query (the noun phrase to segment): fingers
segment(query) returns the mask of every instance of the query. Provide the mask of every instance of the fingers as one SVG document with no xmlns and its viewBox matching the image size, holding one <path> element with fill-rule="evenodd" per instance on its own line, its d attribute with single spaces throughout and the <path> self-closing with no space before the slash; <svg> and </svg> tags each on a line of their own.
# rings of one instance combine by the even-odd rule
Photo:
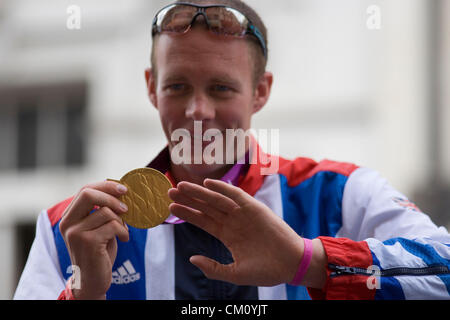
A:
<svg viewBox="0 0 450 320">
<path fill-rule="evenodd" d="M 219 228 L 219 224 L 210 217 L 203 213 L 186 206 L 176 203 L 172 203 L 168 206 L 171 213 L 183 220 L 188 222 L 204 230 L 214 236 L 218 238 L 221 236 L 218 234 Z"/>
<path fill-rule="evenodd" d="M 106 180 L 104 181 L 98 182 L 86 185 L 86 186 L 82 188 L 82 190 L 87 188 L 88 189 L 93 189 L 101 191 L 107 193 L 116 197 L 120 196 L 126 193 L 127 191 L 127 187 L 121 184 L 117 181 L 110 180 Z"/>
<path fill-rule="evenodd" d="M 125 225 L 121 223 L 116 220 L 112 220 L 102 225 L 102 226 L 96 229 L 96 233 L 97 237 L 101 238 L 100 241 L 104 240 L 108 240 L 112 239 L 117 236 L 118 239 L 123 242 L 127 242 L 129 239 L 129 234 L 128 229 Z"/>
<path fill-rule="evenodd" d="M 214 207 L 225 213 L 230 212 L 238 207 L 237 206 L 236 203 L 228 197 L 216 192 L 209 190 L 206 188 L 192 183 L 186 182 L 181 182 L 177 185 L 177 189 L 187 196 L 191 198 L 195 198 L 200 200 L 204 202 L 210 206 Z"/>
<path fill-rule="evenodd" d="M 93 230 L 98 228 L 103 225 L 112 221 L 116 221 L 121 224 L 126 228 L 127 228 L 122 219 L 114 212 L 110 208 L 106 207 L 102 207 L 91 214 L 83 220 L 80 224 L 80 229 L 87 230 Z"/>
<path fill-rule="evenodd" d="M 230 282 L 235 283 L 233 277 L 234 273 L 233 272 L 234 267 L 234 263 L 226 265 L 221 264 L 214 260 L 206 257 L 197 255 L 190 258 L 190 262 L 199 268 L 203 272 L 206 277 L 210 279 Z"/>
<path fill-rule="evenodd" d="M 129 240 L 129 235 L 128 228 L 119 216 L 107 207 L 102 207 L 94 212 L 77 224 L 68 227 L 62 235 L 70 242 L 80 240 L 83 234 L 89 233 L 94 236 L 90 236 L 83 240 L 89 239 L 91 240 L 100 238 L 101 242 L 112 239 L 116 236 L 122 241 L 125 242 Z"/>
<path fill-rule="evenodd" d="M 219 222 L 223 221 L 226 216 L 225 212 L 216 209 L 212 206 L 209 205 L 205 202 L 201 200 L 196 199 L 189 196 L 189 192 L 183 192 L 178 189 L 173 188 L 169 190 L 168 194 L 171 199 L 177 203 L 197 210 L 203 213 L 208 215 L 212 218 Z"/>
<path fill-rule="evenodd" d="M 117 213 L 123 213 L 127 211 L 127 207 L 116 198 L 126 193 L 126 188 L 117 182 L 109 181 L 104 181 L 84 186 L 74 199 L 63 215 L 63 224 L 71 225 L 80 221 L 84 218 L 89 215 L 89 214 L 95 206 L 103 207 L 107 207 Z"/>
<path fill-rule="evenodd" d="M 240 206 L 247 205 L 249 201 L 253 201 L 253 198 L 243 190 L 237 187 L 219 180 L 205 179 L 204 186 L 210 190 L 220 194 L 232 200 Z"/>
</svg>

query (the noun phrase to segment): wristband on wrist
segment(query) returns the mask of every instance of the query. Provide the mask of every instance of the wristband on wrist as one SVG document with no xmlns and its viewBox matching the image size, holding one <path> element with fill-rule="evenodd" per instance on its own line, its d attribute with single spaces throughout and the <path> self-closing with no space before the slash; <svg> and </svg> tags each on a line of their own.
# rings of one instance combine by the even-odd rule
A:
<svg viewBox="0 0 450 320">
<path fill-rule="evenodd" d="M 312 240 L 304 238 L 303 237 L 304 245 L 304 251 L 303 256 L 296 274 L 293 279 L 288 285 L 299 286 L 303 279 L 307 271 L 311 261 L 313 253 L 313 247 Z"/>
</svg>

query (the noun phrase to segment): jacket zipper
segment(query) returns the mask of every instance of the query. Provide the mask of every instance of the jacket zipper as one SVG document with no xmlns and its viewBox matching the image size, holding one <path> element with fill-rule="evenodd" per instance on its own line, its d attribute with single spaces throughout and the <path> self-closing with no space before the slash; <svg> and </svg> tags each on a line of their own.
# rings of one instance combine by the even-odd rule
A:
<svg viewBox="0 0 450 320">
<path fill-rule="evenodd" d="M 409 276 L 423 276 L 443 274 L 450 274 L 450 270 L 447 266 L 439 265 L 432 265 L 427 267 L 417 268 L 401 267 L 386 269 L 378 271 L 374 270 L 373 272 L 363 268 L 343 266 L 339 266 L 334 264 L 328 264 L 328 266 L 331 270 L 335 270 L 330 274 L 331 279 L 332 278 L 345 275 L 359 275 L 374 276 L 387 277 L 408 275 Z"/>
</svg>

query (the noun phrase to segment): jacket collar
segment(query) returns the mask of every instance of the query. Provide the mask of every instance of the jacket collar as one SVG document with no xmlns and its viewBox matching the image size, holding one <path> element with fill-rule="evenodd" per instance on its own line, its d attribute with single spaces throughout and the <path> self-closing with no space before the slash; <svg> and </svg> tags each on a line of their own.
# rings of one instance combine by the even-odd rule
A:
<svg viewBox="0 0 450 320">
<path fill-rule="evenodd" d="M 238 186 L 252 196 L 257 192 L 263 183 L 268 170 L 270 170 L 273 161 L 279 161 L 279 158 L 265 153 L 260 146 L 255 138 L 251 135 L 251 141 L 249 151 L 246 155 L 246 162 L 242 165 L 237 164 L 228 171 L 221 180 L 232 183 L 234 185 Z M 169 149 L 167 145 L 146 167 L 156 169 L 170 178 L 173 185 L 175 183 L 170 175 L 170 168 L 171 166 Z"/>
</svg>

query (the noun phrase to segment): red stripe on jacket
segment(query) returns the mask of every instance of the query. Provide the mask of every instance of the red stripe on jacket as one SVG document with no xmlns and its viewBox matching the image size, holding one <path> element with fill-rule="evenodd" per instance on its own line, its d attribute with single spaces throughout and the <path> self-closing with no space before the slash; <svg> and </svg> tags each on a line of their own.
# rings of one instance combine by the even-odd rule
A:
<svg viewBox="0 0 450 320">
<path fill-rule="evenodd" d="M 72 201 L 74 197 L 71 197 L 59 203 L 48 209 L 47 210 L 48 217 L 50 221 L 52 227 L 57 224 L 60 219 L 61 219 L 62 215 L 66 209 Z"/>
<path fill-rule="evenodd" d="M 320 172 L 327 171 L 348 176 L 358 168 L 356 165 L 349 163 L 324 160 L 319 163 L 309 158 L 302 158 L 300 157 L 293 160 L 288 160 L 284 158 L 266 154 L 256 142 L 253 146 L 251 164 L 246 176 L 244 178 L 238 186 L 252 196 L 254 196 L 261 187 L 264 181 L 265 175 L 261 175 L 263 168 L 270 168 L 273 161 L 278 161 L 278 166 L 276 173 L 281 174 L 286 177 L 289 186 L 294 187 L 296 186 Z M 264 164 L 268 158 L 271 162 Z"/>
<path fill-rule="evenodd" d="M 307 288 L 312 299 L 317 300 L 321 299 L 334 300 L 374 300 L 376 289 L 370 289 L 367 284 L 368 276 L 360 275 L 342 275 L 334 277 L 330 277 L 331 273 L 335 271 L 327 268 L 327 282 L 322 290 Z M 373 264 L 373 260 L 371 252 L 366 241 L 362 241 L 358 242 L 344 238 L 318 237 L 322 241 L 328 260 L 328 264 L 333 264 L 339 266 L 346 266 L 366 269 Z"/>
</svg>

